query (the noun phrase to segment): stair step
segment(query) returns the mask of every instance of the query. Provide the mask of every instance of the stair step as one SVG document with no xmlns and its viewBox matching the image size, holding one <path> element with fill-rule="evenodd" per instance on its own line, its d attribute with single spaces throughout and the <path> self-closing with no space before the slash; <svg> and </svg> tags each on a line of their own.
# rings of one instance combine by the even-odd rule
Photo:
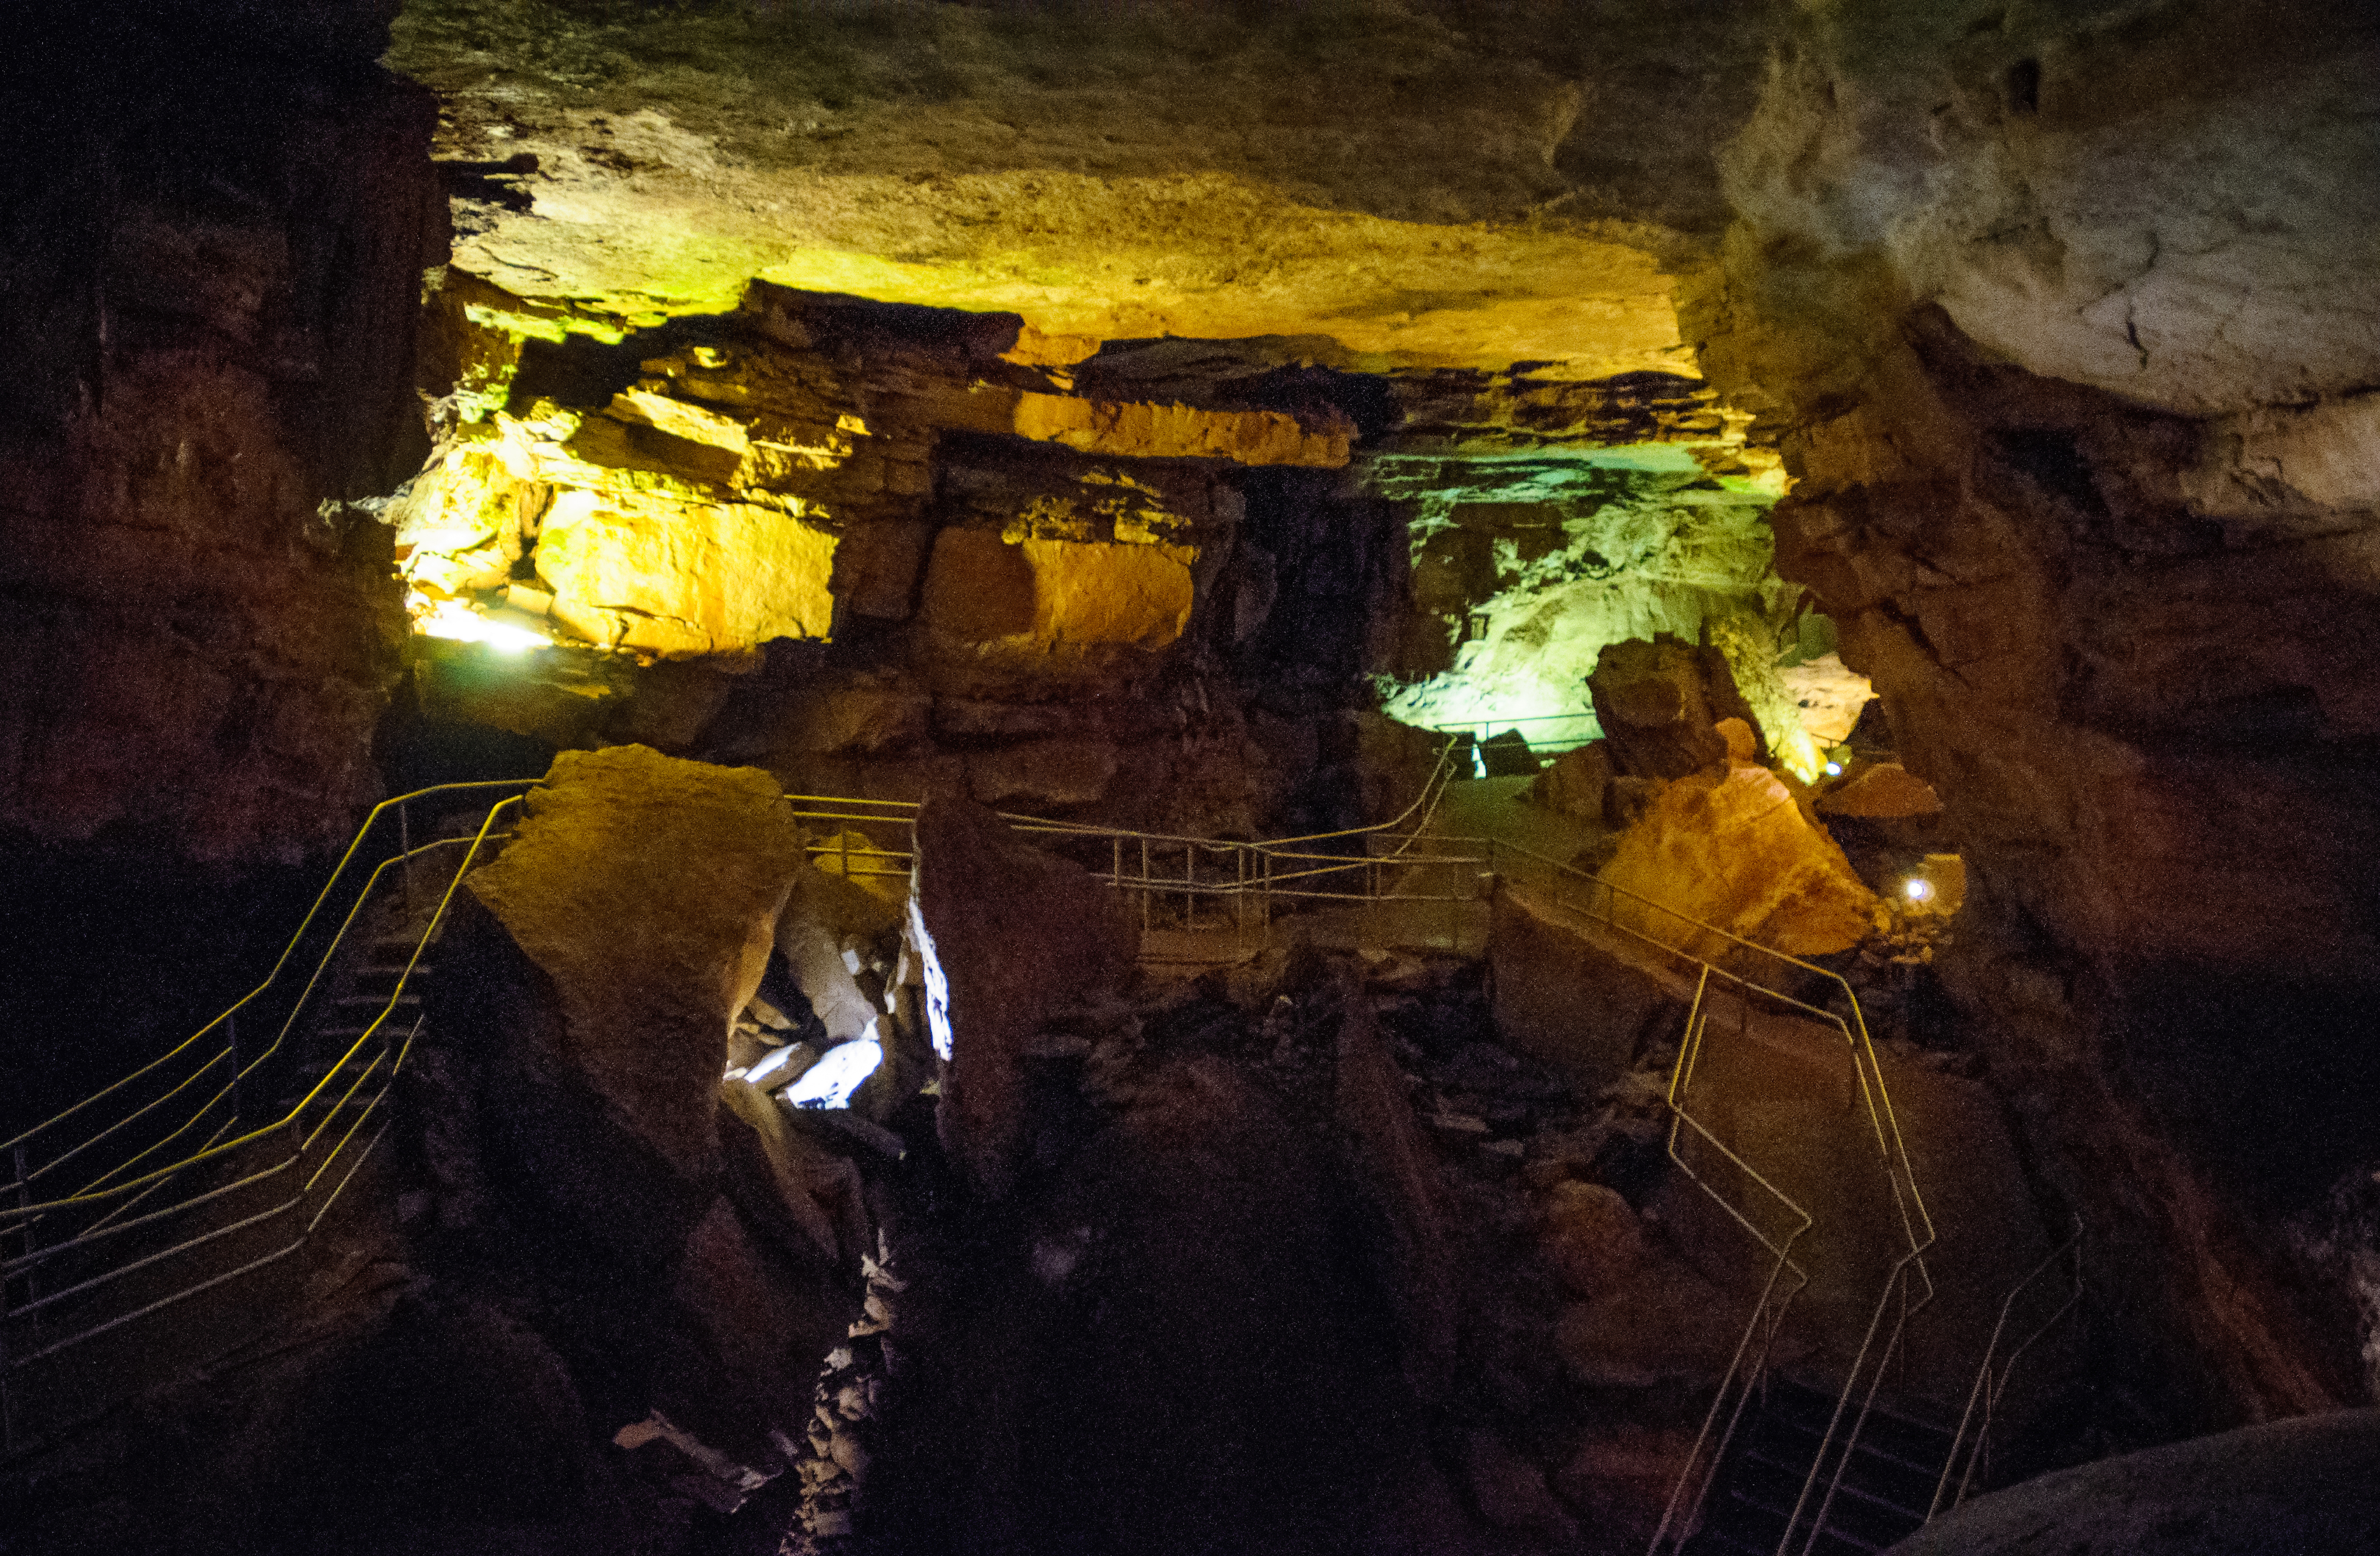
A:
<svg viewBox="0 0 2380 1556">
<path fill-rule="evenodd" d="M 1871 1497 L 1847 1479 L 1837 1487 L 1831 1504 L 1826 1506 L 1825 1534 L 1860 1550 L 1879 1550 L 1915 1531 L 1924 1522 L 1922 1515 L 1893 1503 Z M 1774 1516 L 1780 1526 L 1793 1514 L 1808 1474 L 1808 1465 L 1780 1464 L 1747 1457 L 1734 1464 L 1725 1481 L 1728 1497 Z M 1809 1499 L 1801 1508 L 1801 1528 L 1805 1534 L 1827 1495 L 1823 1483 L 1810 1488 Z"/>
<path fill-rule="evenodd" d="M 1922 1524 L 1925 1515 L 1922 1510 L 1912 1507 L 1896 1496 L 1877 1490 L 1872 1485 L 1856 1478 L 1857 1466 L 1855 1462 L 1838 1483 L 1835 1495 L 1839 1508 L 1845 1498 L 1852 1498 L 1889 1514 Z M 1762 1464 L 1798 1480 L 1807 1476 L 1809 1467 L 1806 1461 L 1796 1463 L 1764 1454 L 1755 1450 L 1746 1455 L 1750 1462 Z M 1932 1483 L 1929 1479 L 1925 1488 L 1930 1497 Z"/>
<path fill-rule="evenodd" d="M 1950 1449 L 1947 1441 L 1939 1445 L 1938 1454 L 1930 1464 L 1879 1445 L 1864 1432 L 1849 1454 L 1854 1474 L 1869 1484 L 1900 1484 L 1907 1496 L 1920 1487 L 1928 1500 L 1939 1477 Z M 1779 1461 L 1809 1464 L 1817 1454 L 1819 1434 L 1791 1425 L 1779 1431 L 1775 1423 L 1755 1420 L 1747 1438 L 1747 1445 L 1764 1450 Z M 1840 1452 L 1840 1441 L 1832 1451 Z"/>
</svg>

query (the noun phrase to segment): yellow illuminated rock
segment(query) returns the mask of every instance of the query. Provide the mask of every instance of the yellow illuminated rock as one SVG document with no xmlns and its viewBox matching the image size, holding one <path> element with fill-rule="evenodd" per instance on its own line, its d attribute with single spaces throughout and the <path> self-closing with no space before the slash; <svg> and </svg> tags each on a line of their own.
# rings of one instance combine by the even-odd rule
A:
<svg viewBox="0 0 2380 1556">
<path fill-rule="evenodd" d="M 927 576 L 924 612 L 927 626 L 940 638 L 958 643 L 1027 650 L 1120 646 L 1157 650 L 1173 642 L 1186 626 L 1194 601 L 1193 550 L 1186 547 L 1038 539 L 1012 541 L 992 531 L 952 529 L 938 536 Z"/>
<path fill-rule="evenodd" d="M 1221 456 L 1247 465 L 1344 466 L 1354 428 L 1342 422 L 1324 433 L 1308 432 L 1294 417 L 1276 412 L 1211 411 L 1178 405 L 1100 402 L 1063 395 L 1026 393 L 1018 396 L 1012 426 L 1020 436 L 1052 442 L 1089 454 L 1161 457 Z"/>
<path fill-rule="evenodd" d="M 670 759 L 640 746 L 563 754 L 527 804 L 528 817 L 497 860 L 472 872 L 467 885 L 550 980 L 565 1018 L 549 1036 L 559 1053 L 629 1125 L 679 1171 L 698 1173 L 717 1151 L 714 1119 L 730 1026 L 756 991 L 771 950 L 772 931 L 801 858 L 800 837 L 770 775 L 754 769 L 727 769 Z"/>
<path fill-rule="evenodd" d="M 1665 784 L 1640 819 L 1622 836 L 1601 878 L 1614 885 L 1757 943 L 1795 955 L 1815 955 L 1846 949 L 1861 942 L 1871 927 L 1875 897 L 1854 874 L 1837 845 L 1807 821 L 1781 781 L 1763 767 L 1736 766 L 1726 771 L 1697 773 Z M 1633 907 L 1622 899 L 1620 912 L 1643 919 L 1631 926 L 1676 944 L 1684 932 L 1670 919 Z M 1713 937 L 1688 934 L 1684 950 L 1719 957 L 1727 948 Z"/>
<path fill-rule="evenodd" d="M 540 576 L 552 589 L 552 616 L 586 638 L 613 646 L 666 654 L 717 654 L 749 649 L 775 638 L 824 638 L 832 626 L 834 537 L 777 509 L 751 504 L 640 501 L 569 491 L 558 496 L 543 521 L 536 553 Z"/>
</svg>

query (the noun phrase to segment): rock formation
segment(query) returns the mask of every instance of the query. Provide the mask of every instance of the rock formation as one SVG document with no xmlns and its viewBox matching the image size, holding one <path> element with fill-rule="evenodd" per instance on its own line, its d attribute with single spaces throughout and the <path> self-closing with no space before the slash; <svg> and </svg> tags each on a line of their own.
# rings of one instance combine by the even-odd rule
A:
<svg viewBox="0 0 2380 1556">
<path fill-rule="evenodd" d="M 916 883 L 910 923 L 911 942 L 925 963 L 926 1003 L 935 1047 L 945 1062 L 938 1115 L 940 1137 L 979 1192 L 997 1198 L 1011 1187 L 1030 1140 L 1024 1062 L 1029 1042 L 1046 1017 L 1110 993 L 1138 952 L 1112 891 L 1078 865 L 1031 847 L 990 812 L 962 797 L 929 800 L 917 818 Z"/>
<path fill-rule="evenodd" d="M 714 770 L 625 746 L 594 753 L 565 752 L 528 803 L 527 816 L 499 858 L 471 874 L 467 886 L 551 983 L 561 1007 L 557 1060 L 580 1077 L 675 1170 L 698 1177 L 714 1154 L 718 1077 L 726 1066 L 728 1029 L 758 989 L 801 854 L 798 833 L 766 773 Z"/>
<path fill-rule="evenodd" d="M 1724 164 L 1738 211 L 1723 282 L 1695 316 L 1706 363 L 1781 430 L 1796 491 L 1776 512 L 1779 565 L 1837 620 L 1844 662 L 1875 680 L 1908 769 L 1937 788 L 1967 863 L 1970 897 L 1949 977 L 2056 1185 L 2105 1235 L 2129 1331 L 2196 1420 L 2211 1424 L 2320 1407 L 2353 1390 L 2335 1307 L 2301 1285 L 2264 1228 L 2360 1160 L 2347 1114 L 2369 1108 L 2368 1070 L 2334 1036 L 2371 987 L 2374 790 L 2359 752 L 2371 738 L 2370 465 L 2350 452 L 2380 348 L 2369 298 L 2353 280 L 2369 236 L 2340 218 L 2380 186 L 2368 138 L 2346 128 L 2368 114 L 2378 36 L 2359 8 L 2313 3 L 2255 15 L 2171 6 L 2121 21 L 2067 6 L 1976 16 L 1885 2 L 1810 14 Z M 2259 1054 L 2216 1102 L 2200 1077 L 2243 1051 Z M 2323 1102 L 2280 1101 L 2315 1074 L 2341 1077 Z"/>
<path fill-rule="evenodd" d="M 1621 838 L 1600 878 L 1625 892 L 1789 955 L 1806 956 L 1845 950 L 1857 943 L 1871 929 L 1874 899 L 1831 839 L 1805 817 L 1783 782 L 1762 767 L 1737 765 L 1692 774 L 1666 785 Z M 1619 909 L 1623 920 L 1643 932 L 1708 956 L 1723 956 L 1723 948 L 1658 911 L 1632 906 Z"/>
</svg>

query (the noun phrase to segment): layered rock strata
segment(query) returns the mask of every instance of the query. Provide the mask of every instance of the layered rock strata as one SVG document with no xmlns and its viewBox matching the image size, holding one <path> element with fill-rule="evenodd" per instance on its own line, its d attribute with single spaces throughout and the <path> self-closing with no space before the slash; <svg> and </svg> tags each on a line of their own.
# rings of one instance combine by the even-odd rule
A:
<svg viewBox="0 0 2380 1556">
<path fill-rule="evenodd" d="M 2373 989 L 2374 829 L 2372 517 L 2380 502 L 2362 433 L 2380 346 L 2367 287 L 2370 233 L 2344 217 L 2380 188 L 2368 133 L 2380 39 L 2361 9 L 2309 3 L 2255 14 L 2178 6 L 2102 17 L 2082 6 L 1964 12 L 1881 2 L 1810 14 L 1726 164 L 1742 219 L 1730 237 L 1728 279 L 1695 329 L 1721 382 L 1760 386 L 1799 484 L 1776 514 L 1780 569 L 1811 586 L 1840 626 L 1844 662 L 1874 678 L 1908 770 L 1937 789 L 1967 861 L 1970 900 L 1950 973 L 2050 1182 L 2107 1242 L 2108 1320 L 2183 1418 L 2209 1425 L 2323 1407 L 2357 1393 L 2344 1298 L 2300 1284 L 2266 1229 L 2369 1155 L 2370 1070 L 2343 1034 Z"/>
<path fill-rule="evenodd" d="M 32 10 L 12 22 L 8 139 L 50 149 L 7 175 L 7 257 L 0 261 L 0 346 L 13 364 L 0 407 L 0 584 L 14 603 L 0 634 L 22 673 L 0 695 L 0 823 L 50 843 L 111 833 L 164 839 L 168 852 L 205 860 L 293 859 L 340 841 L 374 784 L 367 750 L 402 639 L 383 531 L 343 504 L 387 491 L 421 455 L 419 414 L 409 388 L 420 269 L 443 258 L 446 214 L 427 155 L 436 111 L 429 93 L 370 65 L 385 33 L 377 8 L 253 5 L 252 50 L 213 50 L 212 24 L 171 6 L 100 26 Z"/>
</svg>

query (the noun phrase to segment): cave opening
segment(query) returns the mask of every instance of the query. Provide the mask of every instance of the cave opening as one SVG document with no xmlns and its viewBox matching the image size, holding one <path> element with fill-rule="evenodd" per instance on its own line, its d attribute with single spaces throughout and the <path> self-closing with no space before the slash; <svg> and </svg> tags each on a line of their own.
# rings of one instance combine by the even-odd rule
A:
<svg viewBox="0 0 2380 1556">
<path fill-rule="evenodd" d="M 0 172 L 0 584 L 18 669 L 0 691 L 0 1551 L 1548 1552 L 1994 1549 L 2020 1526 L 2076 1550 L 2350 1549 L 2370 1524 L 2380 1315 L 2373 898 L 2380 328 L 2368 294 L 2380 29 L 2350 0 L 2294 0 L 2245 18 L 2187 6 L 1346 1 L 1293 7 L 877 0 L 176 0 L 95 20 L 44 5 L 7 22 L 0 119 L 35 154 Z"/>
</svg>

